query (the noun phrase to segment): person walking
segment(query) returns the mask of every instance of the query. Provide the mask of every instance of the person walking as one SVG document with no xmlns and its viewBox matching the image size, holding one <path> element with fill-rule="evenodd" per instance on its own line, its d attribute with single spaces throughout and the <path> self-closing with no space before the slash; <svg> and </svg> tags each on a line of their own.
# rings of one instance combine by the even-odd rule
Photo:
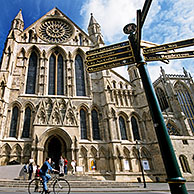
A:
<svg viewBox="0 0 194 194">
<path fill-rule="evenodd" d="M 59 175 L 62 176 L 64 175 L 64 160 L 62 155 L 59 160 Z"/>
<path fill-rule="evenodd" d="M 66 176 L 67 174 L 67 166 L 68 162 L 66 158 L 64 160 L 64 172 Z"/>
<path fill-rule="evenodd" d="M 72 172 L 73 176 L 74 175 L 76 170 L 76 162 L 77 161 L 73 160 L 71 162 Z"/>
<path fill-rule="evenodd" d="M 43 189 L 45 192 L 45 194 L 51 193 L 48 191 L 47 185 L 48 181 L 52 178 L 51 177 L 48 173 L 48 170 L 58 172 L 58 170 L 55 170 L 55 169 L 51 167 L 51 158 L 47 157 L 45 161 L 40 170 L 40 177 L 42 178 L 43 182 Z"/>
<path fill-rule="evenodd" d="M 28 166 L 28 171 L 29 175 L 28 180 L 31 180 L 32 179 L 33 169 L 33 162 L 31 160 Z"/>
<path fill-rule="evenodd" d="M 26 176 L 28 172 L 28 170 L 27 163 L 25 163 L 23 167 L 23 174 L 24 180 L 26 180 Z"/>
<path fill-rule="evenodd" d="M 40 167 L 41 166 L 37 165 L 35 174 L 35 178 L 37 178 L 35 184 L 36 185 L 35 188 L 35 192 L 39 192 L 39 187 L 38 182 L 39 184 L 38 178 L 40 178 Z"/>
</svg>

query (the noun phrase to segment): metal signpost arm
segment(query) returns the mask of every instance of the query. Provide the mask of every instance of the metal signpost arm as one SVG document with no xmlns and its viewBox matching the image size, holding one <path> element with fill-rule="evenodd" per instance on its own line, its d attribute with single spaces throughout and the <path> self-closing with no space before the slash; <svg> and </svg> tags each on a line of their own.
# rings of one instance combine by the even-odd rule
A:
<svg viewBox="0 0 194 194">
<path fill-rule="evenodd" d="M 141 29 L 143 25 L 142 20 L 144 23 L 151 1 L 149 1 L 149 0 L 145 2 L 150 4 L 148 5 L 144 5 L 145 8 L 141 15 L 141 10 L 137 10 L 137 38 L 135 41 L 135 37 L 134 33 L 131 33 L 129 37 L 130 42 L 133 49 L 137 65 L 137 67 L 139 70 L 142 81 L 147 99 L 150 110 L 154 125 L 158 141 L 162 156 L 167 175 L 167 181 L 169 184 L 170 189 L 172 194 L 187 194 L 187 191 L 185 185 L 185 179 L 182 177 L 175 154 L 173 148 L 163 117 L 157 98 L 150 78 L 144 58 L 141 54 L 140 51 Z"/>
</svg>

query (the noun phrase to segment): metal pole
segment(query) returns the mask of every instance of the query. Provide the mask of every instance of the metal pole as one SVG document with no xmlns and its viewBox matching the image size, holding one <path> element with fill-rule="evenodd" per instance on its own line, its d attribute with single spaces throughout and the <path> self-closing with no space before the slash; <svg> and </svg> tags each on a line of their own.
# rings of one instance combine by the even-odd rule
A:
<svg viewBox="0 0 194 194">
<path fill-rule="evenodd" d="M 140 152 L 138 147 L 139 145 L 138 146 L 138 142 L 136 139 L 136 146 L 138 154 L 138 158 L 139 162 L 142 175 L 143 180 L 144 188 L 146 188 L 146 183 L 145 179 L 143 166 L 141 162 Z"/>
<path fill-rule="evenodd" d="M 147 67 L 145 63 L 139 63 L 138 66 L 144 88 L 149 106 L 153 121 L 157 137 L 161 152 L 163 160 L 167 175 L 167 181 L 169 184 L 170 189 L 172 194 L 188 194 L 185 185 L 186 180 L 182 177 L 173 147 L 163 118 L 157 98 L 153 87 L 148 73 Z"/>
</svg>

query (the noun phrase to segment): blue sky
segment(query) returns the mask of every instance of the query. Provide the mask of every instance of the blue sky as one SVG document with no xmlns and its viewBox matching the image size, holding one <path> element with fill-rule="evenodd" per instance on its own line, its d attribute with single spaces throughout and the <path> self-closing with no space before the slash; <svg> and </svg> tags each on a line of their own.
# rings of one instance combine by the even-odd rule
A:
<svg viewBox="0 0 194 194">
<path fill-rule="evenodd" d="M 127 23 L 136 22 L 136 10 L 143 7 L 145 0 L 124 0 L 120 1 L 116 0 L 0 0 L 1 5 L 0 18 L 0 55 L 1 55 L 7 35 L 11 25 L 11 22 L 21 8 L 26 28 L 53 8 L 57 7 L 80 27 L 81 27 L 86 33 L 90 15 L 92 13 L 100 25 L 106 45 L 108 45 L 122 41 L 127 40 L 127 36 L 123 32 L 123 28 Z M 162 44 L 187 39 L 194 38 L 194 0 L 153 0 L 143 28 L 143 40 L 159 44 Z M 183 67 L 190 72 L 193 77 L 194 75 L 194 58 L 188 59 L 174 60 L 169 63 L 171 64 L 165 64 L 161 62 L 154 62 L 148 63 L 148 68 L 153 81 L 160 75 L 160 65 L 165 69 L 166 73 L 173 74 L 182 74 L 182 67 Z M 117 72 L 121 73 L 124 77 L 128 78 L 126 67 L 117 68 Z M 194 47 L 186 48 L 186 50 L 192 49 L 194 51 Z"/>
</svg>

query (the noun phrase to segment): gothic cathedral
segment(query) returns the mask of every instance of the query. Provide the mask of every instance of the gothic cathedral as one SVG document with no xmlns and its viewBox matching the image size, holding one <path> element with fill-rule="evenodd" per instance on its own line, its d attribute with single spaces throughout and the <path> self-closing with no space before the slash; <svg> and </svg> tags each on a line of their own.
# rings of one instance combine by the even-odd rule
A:
<svg viewBox="0 0 194 194">
<path fill-rule="evenodd" d="M 88 34 L 86 33 L 57 8 L 54 8 L 30 26 L 24 30 L 24 22 L 21 9 L 13 21 L 5 45 L 0 66 L 0 165 L 7 165 L 15 163 L 23 164 L 34 158 L 35 163 L 41 165 L 47 157 L 51 157 L 57 167 L 61 155 L 69 161 L 76 159 L 79 173 L 104 179 L 135 181 L 141 179 L 141 173 L 139 155 L 143 165 L 146 181 L 165 180 L 166 175 L 163 163 L 144 91 L 139 73 L 135 65 L 128 67 L 129 81 L 113 70 L 108 70 L 89 74 L 85 68 L 86 51 L 103 46 L 104 42 L 100 27 L 92 14 L 88 26 Z M 161 67 L 161 76 L 153 83 L 159 102 L 174 148 L 181 171 L 187 180 L 194 180 L 194 106 L 193 102 L 194 92 L 194 86 L 192 78 L 188 72 L 184 69 L 183 75 L 168 75 Z"/>
</svg>

